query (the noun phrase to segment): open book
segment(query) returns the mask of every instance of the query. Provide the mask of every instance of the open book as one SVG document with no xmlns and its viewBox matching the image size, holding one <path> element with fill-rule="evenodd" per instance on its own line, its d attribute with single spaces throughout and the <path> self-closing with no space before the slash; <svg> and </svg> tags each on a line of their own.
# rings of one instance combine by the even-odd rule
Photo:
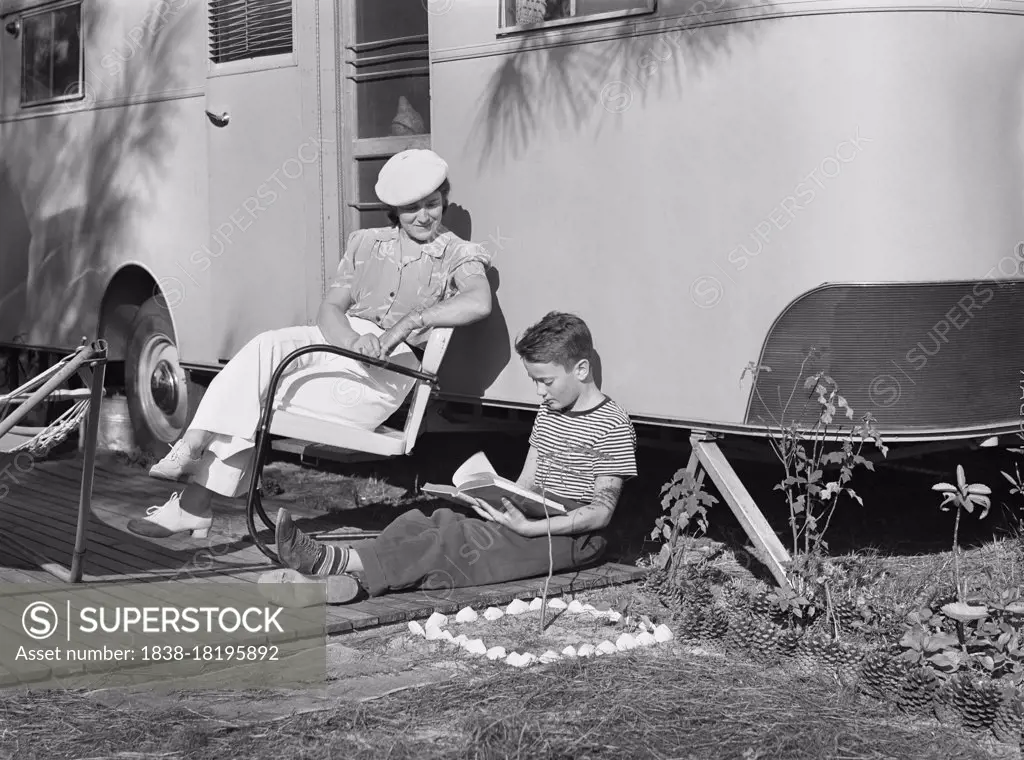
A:
<svg viewBox="0 0 1024 760">
<path fill-rule="evenodd" d="M 546 498 L 498 475 L 483 452 L 478 452 L 461 465 L 452 476 L 452 486 L 427 483 L 422 486 L 421 492 L 445 498 L 460 505 L 467 506 L 458 496 L 465 494 L 485 501 L 499 511 L 504 511 L 503 498 L 508 499 L 527 516 L 536 519 L 565 514 L 567 510 L 580 506 L 579 502 L 547 492 Z"/>
</svg>

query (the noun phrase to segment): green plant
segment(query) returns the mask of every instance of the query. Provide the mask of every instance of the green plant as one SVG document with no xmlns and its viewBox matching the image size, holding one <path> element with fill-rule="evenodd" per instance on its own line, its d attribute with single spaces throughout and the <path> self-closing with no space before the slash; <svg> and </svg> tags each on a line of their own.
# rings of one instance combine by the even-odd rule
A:
<svg viewBox="0 0 1024 760">
<path fill-rule="evenodd" d="M 863 504 L 862 499 L 850 485 L 855 468 L 860 466 L 873 471 L 874 465 L 860 453 L 869 439 L 886 457 L 888 449 L 875 427 L 872 415 L 868 413 L 844 432 L 836 418 L 839 414 L 852 421 L 855 413 L 840 393 L 836 381 L 822 370 L 803 379 L 803 388 L 808 392 L 806 402 L 817 403 L 818 412 L 814 423 L 809 429 L 797 423 L 784 424 L 807 364 L 818 352 L 813 347 L 802 362 L 797 378 L 781 412 L 782 419 L 772 419 L 773 425 L 765 422 L 773 452 L 783 465 L 785 476 L 774 488 L 784 493 L 789 508 L 793 555 L 803 553 L 816 554 L 828 549 L 825 535 L 843 494 Z M 740 378 L 750 372 L 759 398 L 760 392 L 757 381 L 761 372 L 770 372 L 772 368 L 750 362 Z M 827 480 L 825 472 L 838 469 L 836 476 Z M 829 451 L 829 439 L 840 446 Z"/>
<path fill-rule="evenodd" d="M 928 607 L 910 613 L 907 618 L 906 630 L 899 643 L 902 649 L 901 659 L 913 666 L 929 666 L 942 673 L 949 674 L 959 669 L 964 660 L 958 637 L 943 630 L 944 616 L 934 614 Z"/>
<path fill-rule="evenodd" d="M 707 509 L 717 503 L 718 499 L 712 496 L 704 490 L 702 485 L 690 470 L 682 468 L 675 473 L 671 481 L 662 486 L 662 510 L 669 514 L 657 517 L 651 535 L 652 539 L 661 538 L 667 542 L 663 548 L 664 567 L 668 568 L 675 554 L 679 534 L 694 522 L 702 534 L 708 530 Z"/>
<path fill-rule="evenodd" d="M 1018 462 L 1014 461 L 1013 466 L 1014 471 L 1013 475 L 1001 469 L 1001 473 L 1010 485 L 1009 494 L 1016 497 L 1013 512 L 1017 521 L 1016 530 L 1018 536 L 1024 536 L 1024 504 L 1022 498 L 1024 495 L 1024 480 L 1021 475 Z M 1010 448 L 1008 451 L 1015 454 L 1019 457 L 1024 454 L 1024 448 Z"/>
<path fill-rule="evenodd" d="M 973 597 L 969 602 L 946 603 L 938 611 L 925 606 L 908 614 L 904 624 L 905 630 L 899 644 L 903 650 L 901 658 L 912 665 L 928 666 L 940 673 L 948 675 L 959 670 L 967 670 L 1017 686 L 1024 684 L 1024 648 L 1022 640 L 1022 624 L 1024 620 L 1024 607 L 1018 589 L 1000 591 L 996 598 Z"/>
<path fill-rule="evenodd" d="M 940 505 L 941 510 L 948 511 L 951 504 L 956 506 L 953 534 L 953 552 L 954 580 L 958 602 L 963 602 L 964 593 L 960 571 L 958 538 L 961 510 L 973 513 L 975 505 L 979 507 L 979 519 L 984 519 L 987 515 L 991 504 L 989 496 L 991 489 L 983 484 L 967 484 L 963 465 L 957 465 L 957 479 L 955 484 L 941 482 L 932 486 L 932 490 L 943 493 L 943 500 Z"/>
<path fill-rule="evenodd" d="M 843 495 L 863 505 L 863 500 L 850 484 L 857 466 L 874 471 L 874 464 L 861 453 L 869 441 L 886 457 L 888 450 L 874 424 L 874 419 L 869 412 L 854 424 L 854 411 L 840 392 L 836 381 L 823 370 L 805 376 L 808 362 L 819 357 L 821 352 L 812 347 L 805 356 L 779 415 L 768 422 L 762 418 L 773 452 L 783 467 L 784 476 L 774 488 L 784 493 L 788 508 L 793 557 L 788 570 L 793 593 L 785 592 L 774 603 L 799 624 L 823 610 L 831 618 L 834 635 L 838 636 L 839 627 L 835 609 L 832 574 L 828 573 L 823 558 L 829 547 L 825 537 Z M 814 423 L 809 427 L 796 422 L 785 423 L 801 384 L 806 394 L 799 414 L 794 415 L 796 419 L 804 418 L 810 404 L 816 407 Z M 770 367 L 749 362 L 741 376 L 741 382 L 750 372 L 754 391 L 766 409 L 772 409 L 762 398 L 758 381 L 762 372 L 772 372 Z"/>
<path fill-rule="evenodd" d="M 766 599 L 772 604 L 775 609 L 779 610 L 790 625 L 796 627 L 805 627 L 811 623 L 820 611 L 815 602 L 813 593 L 804 594 L 788 586 L 774 589 L 766 595 Z"/>
</svg>

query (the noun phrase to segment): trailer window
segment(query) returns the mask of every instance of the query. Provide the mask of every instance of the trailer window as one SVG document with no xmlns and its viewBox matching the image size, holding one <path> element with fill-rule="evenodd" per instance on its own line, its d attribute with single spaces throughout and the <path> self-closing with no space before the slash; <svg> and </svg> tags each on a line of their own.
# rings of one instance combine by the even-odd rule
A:
<svg viewBox="0 0 1024 760">
<path fill-rule="evenodd" d="M 503 31 L 543 28 L 587 21 L 595 21 L 645 13 L 653 13 L 656 8 L 656 0 L 499 0 L 501 25 Z"/>
<path fill-rule="evenodd" d="M 289 53 L 293 52 L 293 0 L 210 0 L 209 16 L 210 32 L 210 58 L 213 63 L 219 63 Z"/>
<path fill-rule="evenodd" d="M 83 97 L 83 68 L 81 38 L 81 2 L 24 13 L 21 17 L 22 56 L 21 75 L 21 106 L 33 106 Z"/>
<path fill-rule="evenodd" d="M 345 152 L 348 165 L 345 194 L 351 211 L 346 223 L 359 227 L 389 225 L 384 209 L 373 191 L 377 173 L 388 157 L 407 148 L 429 147 L 431 127 L 427 0 L 354 0 L 345 6 L 345 104 L 347 138 Z"/>
<path fill-rule="evenodd" d="M 349 79 L 355 83 L 356 109 L 356 139 L 429 133 L 429 55 L 427 47 L 428 16 L 425 3 L 421 0 L 355 0 L 356 31 Z"/>
</svg>

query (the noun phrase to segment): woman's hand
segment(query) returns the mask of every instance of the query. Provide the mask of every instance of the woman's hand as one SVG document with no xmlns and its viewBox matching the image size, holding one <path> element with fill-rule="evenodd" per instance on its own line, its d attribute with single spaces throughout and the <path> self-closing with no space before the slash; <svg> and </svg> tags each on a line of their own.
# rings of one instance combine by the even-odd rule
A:
<svg viewBox="0 0 1024 760">
<path fill-rule="evenodd" d="M 381 343 L 377 337 L 369 334 L 360 336 L 352 345 L 350 349 L 363 355 L 378 359 L 383 356 Z"/>
<path fill-rule="evenodd" d="M 383 333 L 380 339 L 380 348 L 382 357 L 386 357 L 390 355 L 395 348 L 399 345 L 414 331 L 419 328 L 417 315 L 413 314 L 407 314 L 393 326 Z"/>
</svg>

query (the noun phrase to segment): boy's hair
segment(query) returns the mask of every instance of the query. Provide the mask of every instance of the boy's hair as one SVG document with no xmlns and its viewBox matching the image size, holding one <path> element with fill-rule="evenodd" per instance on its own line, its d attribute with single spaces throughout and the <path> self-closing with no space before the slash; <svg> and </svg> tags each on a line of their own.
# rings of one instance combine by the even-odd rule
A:
<svg viewBox="0 0 1024 760">
<path fill-rule="evenodd" d="M 538 322 L 527 329 L 515 344 L 516 351 L 523 360 L 533 363 L 555 363 L 569 370 L 581 359 L 591 359 L 593 351 L 593 342 L 591 332 L 583 320 L 573 314 L 551 311 Z"/>
</svg>

